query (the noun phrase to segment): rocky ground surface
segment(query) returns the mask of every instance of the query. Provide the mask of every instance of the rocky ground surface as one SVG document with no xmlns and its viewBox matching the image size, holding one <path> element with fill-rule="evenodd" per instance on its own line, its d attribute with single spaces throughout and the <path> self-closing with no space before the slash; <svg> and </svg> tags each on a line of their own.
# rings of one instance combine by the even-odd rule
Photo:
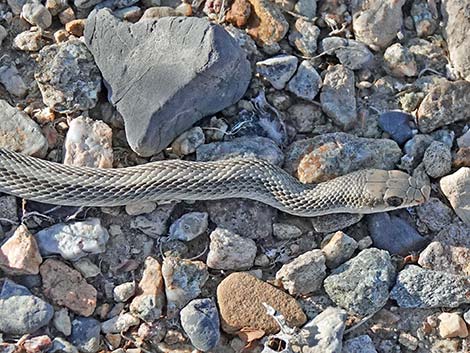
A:
<svg viewBox="0 0 470 353">
<path fill-rule="evenodd" d="M 289 216 L 260 203 L 243 200 L 166 204 L 146 202 L 119 208 L 90 208 L 54 207 L 0 194 L 0 353 L 153 352 L 374 353 L 470 353 L 470 27 L 470 6 L 467 0 L 204 0 L 181 3 L 177 0 L 0 0 L 0 146 L 34 156 L 71 165 L 106 168 L 131 166 L 164 159 L 215 160 L 238 156 L 255 156 L 280 166 L 303 182 L 317 183 L 363 168 L 400 169 L 431 182 L 431 200 L 417 207 L 374 215 L 340 215 L 306 218 Z"/>
</svg>

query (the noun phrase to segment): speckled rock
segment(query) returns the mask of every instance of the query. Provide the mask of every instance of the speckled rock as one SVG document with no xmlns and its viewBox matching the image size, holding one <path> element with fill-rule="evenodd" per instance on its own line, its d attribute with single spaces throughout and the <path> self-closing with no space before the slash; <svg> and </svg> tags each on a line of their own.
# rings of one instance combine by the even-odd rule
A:
<svg viewBox="0 0 470 353">
<path fill-rule="evenodd" d="M 361 214 L 355 214 L 341 213 L 337 214 L 333 214 L 309 218 L 315 231 L 319 233 L 330 233 L 338 231 L 344 229 L 361 221 L 364 215 Z"/>
<path fill-rule="evenodd" d="M 43 29 L 48 28 L 52 23 L 52 18 L 51 14 L 47 8 L 39 2 L 34 2 L 30 3 L 28 2 L 22 7 L 21 16 L 24 19 L 32 25 L 37 26 Z"/>
<path fill-rule="evenodd" d="M 117 302 L 125 302 L 133 296 L 134 296 L 136 287 L 135 282 L 126 282 L 121 284 L 114 287 L 113 292 L 113 299 Z"/>
<path fill-rule="evenodd" d="M 79 353 L 78 349 L 73 345 L 72 344 L 61 337 L 57 337 L 53 339 L 52 344 L 52 348 L 47 352 L 52 353 Z"/>
<path fill-rule="evenodd" d="M 186 241 L 190 241 L 194 239 L 202 234 L 207 231 L 208 225 L 208 213 L 204 212 L 191 212 L 185 214 L 174 222 L 170 227 L 169 232 L 169 237 L 175 239 Z"/>
<path fill-rule="evenodd" d="M 87 167 L 109 168 L 113 167 L 112 130 L 104 121 L 96 121 L 89 118 L 79 117 L 71 121 L 65 140 L 65 154 L 63 163 L 66 164 Z"/>
<path fill-rule="evenodd" d="M 0 82 L 10 94 L 17 97 L 22 98 L 28 93 L 28 89 L 21 75 L 14 64 L 9 64 L 11 65 L 6 65 L 0 66 Z"/>
<path fill-rule="evenodd" d="M 379 115 L 379 124 L 380 128 L 389 134 L 392 139 L 401 145 L 413 137 L 413 133 L 410 125 L 413 120 L 413 116 L 405 112 L 399 111 L 388 111 Z"/>
<path fill-rule="evenodd" d="M 287 111 L 289 119 L 293 124 L 297 131 L 301 133 L 311 133 L 314 128 L 320 125 L 325 124 L 326 121 L 325 116 L 320 107 L 316 105 L 308 103 L 298 103 L 289 107 L 288 111 Z"/>
<path fill-rule="evenodd" d="M 307 252 L 297 257 L 289 263 L 283 265 L 280 270 L 276 274 L 276 279 L 281 281 L 284 288 L 292 295 L 306 295 L 320 289 L 322 285 L 323 280 L 326 276 L 325 256 L 321 250 L 316 249 Z"/>
<path fill-rule="evenodd" d="M 4 218 L 13 221 L 17 222 L 19 220 L 17 210 L 17 202 L 16 197 L 10 195 L 0 196 L 0 218 Z"/>
<path fill-rule="evenodd" d="M 48 145 L 47 141 L 38 125 L 24 113 L 11 106 L 5 100 L 0 100 L 0 147 L 25 154 L 36 156 L 42 156 L 46 152 Z"/>
<path fill-rule="evenodd" d="M 432 136 L 428 135 L 421 134 L 417 134 L 411 139 L 406 142 L 404 146 L 405 155 L 401 159 L 400 168 L 405 170 L 411 173 L 421 162 L 423 157 L 426 150 L 434 140 L 433 140 Z"/>
<path fill-rule="evenodd" d="M 21 51 L 34 52 L 41 50 L 46 44 L 46 42 L 42 36 L 42 32 L 41 31 L 30 29 L 32 30 L 21 32 L 15 37 L 13 41 L 13 47 Z"/>
<path fill-rule="evenodd" d="M 292 297 L 280 290 L 266 283 L 247 273 L 233 273 L 224 279 L 217 288 L 217 299 L 220 313 L 222 328 L 226 332 L 231 333 L 235 332 L 244 327 L 250 327 L 256 329 L 261 329 L 268 333 L 273 333 L 279 331 L 279 327 L 272 317 L 266 314 L 266 310 L 262 303 L 266 303 L 278 311 L 286 318 L 288 325 L 292 327 L 299 326 L 305 323 L 306 317 L 299 305 Z"/>
<path fill-rule="evenodd" d="M 362 316 L 366 316 L 375 313 L 384 306 L 389 296 L 389 289 L 393 283 L 395 276 L 395 268 L 391 261 L 390 255 L 385 251 L 372 248 L 361 251 L 358 255 L 337 268 L 324 280 L 324 286 L 325 290 L 331 299 L 338 305 L 353 313 Z"/>
<path fill-rule="evenodd" d="M 469 227 L 470 225 L 470 168 L 461 168 L 454 173 L 440 179 L 440 188 L 449 201 L 455 212 Z"/>
<path fill-rule="evenodd" d="M 343 232 L 339 231 L 331 235 L 331 237 L 327 237 L 322 241 L 326 244 L 322 247 L 322 251 L 325 257 L 326 262 L 326 266 L 331 269 L 335 268 L 344 262 L 350 259 L 358 246 L 356 241 Z"/>
<path fill-rule="evenodd" d="M 188 336 L 192 344 L 199 350 L 204 352 L 209 351 L 217 345 L 220 339 L 220 324 L 218 312 L 216 305 L 211 299 L 206 298 L 204 299 L 197 299 L 190 302 L 180 311 L 181 325 Z"/>
<path fill-rule="evenodd" d="M 362 335 L 344 341 L 341 353 L 378 353 L 371 338 L 367 335 Z"/>
<path fill-rule="evenodd" d="M 301 237 L 303 235 L 303 231 L 298 227 L 294 225 L 282 223 L 273 223 L 273 236 L 277 238 L 277 239 L 281 239 L 285 240 L 294 239 Z"/>
<path fill-rule="evenodd" d="M 394 299 L 400 307 L 407 308 L 427 308 L 450 307 L 457 307 L 462 304 L 470 302 L 468 295 L 468 289 L 470 285 L 470 281 L 468 277 L 449 274 L 449 273 L 424 269 L 414 265 L 409 265 L 399 273 L 397 279 L 396 283 L 391 292 L 391 299 Z"/>
<path fill-rule="evenodd" d="M 39 52 L 37 69 L 35 74 L 35 78 L 41 91 L 44 104 L 53 110 L 62 113 L 71 113 L 80 110 L 85 110 L 93 108 L 96 104 L 98 99 L 98 94 L 101 89 L 101 77 L 100 72 L 94 62 L 92 54 L 89 52 L 84 43 L 77 39 L 62 43 L 50 45 L 45 47 Z"/>
<path fill-rule="evenodd" d="M 435 32 L 439 25 L 438 20 L 434 14 L 429 2 L 425 0 L 413 1 L 410 13 L 413 19 L 416 31 L 418 36 L 424 38 L 430 36 Z"/>
<path fill-rule="evenodd" d="M 170 217 L 175 205 L 174 203 L 159 206 L 152 212 L 144 215 L 138 216 L 131 220 L 130 228 L 137 229 L 152 238 L 158 238 L 158 237 L 166 234 L 168 229 L 167 222 Z"/>
<path fill-rule="evenodd" d="M 70 338 L 73 345 L 78 348 L 80 352 L 85 353 L 94 353 L 98 351 L 100 347 L 100 322 L 92 318 L 77 317 L 72 323 L 72 332 Z"/>
<path fill-rule="evenodd" d="M 453 213 L 451 209 L 441 201 L 437 198 L 431 197 L 425 204 L 419 205 L 416 209 L 419 220 L 425 224 L 431 231 L 436 232 L 448 227 L 452 221 L 453 217 Z"/>
<path fill-rule="evenodd" d="M 67 309 L 65 308 L 61 308 L 60 310 L 56 310 L 54 314 L 53 321 L 54 328 L 65 335 L 65 336 L 69 336 L 71 333 L 72 326 L 69 314 Z"/>
<path fill-rule="evenodd" d="M 138 325 L 140 322 L 140 320 L 131 314 L 124 312 L 108 320 L 101 323 L 101 330 L 104 334 L 115 333 L 126 332 L 130 327 Z"/>
<path fill-rule="evenodd" d="M 464 243 L 460 246 L 456 246 L 443 243 L 438 241 L 434 241 L 427 246 L 419 255 L 418 264 L 426 269 L 450 273 L 455 275 L 470 276 L 470 248 L 466 247 Z"/>
<path fill-rule="evenodd" d="M 358 41 L 339 37 L 327 37 L 322 40 L 321 45 L 323 52 L 328 52 L 329 55 L 335 55 L 343 66 L 349 69 L 354 70 L 365 68 L 373 60 L 373 55 L 366 45 Z"/>
<path fill-rule="evenodd" d="M 308 19 L 312 19 L 315 17 L 317 8 L 317 0 L 298 0 L 295 5 L 294 7 L 294 11 L 299 14 L 308 18 Z"/>
<path fill-rule="evenodd" d="M 320 89 L 322 85 L 322 81 L 320 76 L 312 64 L 309 61 L 305 60 L 300 63 L 300 64 L 295 74 L 289 82 L 287 86 L 287 89 L 298 97 L 309 101 L 313 101 Z"/>
<path fill-rule="evenodd" d="M 397 77 L 412 77 L 417 75 L 418 73 L 417 65 L 413 55 L 406 47 L 399 43 L 395 43 L 387 48 L 384 53 L 385 69 L 387 73 Z"/>
<path fill-rule="evenodd" d="M 247 26 L 249 35 L 258 42 L 263 45 L 271 45 L 281 40 L 287 33 L 289 26 L 287 21 L 279 8 L 267 0 L 248 0 L 252 6 L 251 16 L 248 20 Z"/>
<path fill-rule="evenodd" d="M 185 156 L 194 153 L 198 147 L 205 143 L 205 136 L 203 130 L 199 127 L 195 127 L 188 130 L 183 133 L 176 138 L 171 145 L 172 149 L 172 152 L 180 156 Z"/>
<path fill-rule="evenodd" d="M 433 178 L 438 178 L 448 174 L 451 170 L 452 166 L 452 157 L 450 148 L 448 145 L 438 141 L 433 141 L 429 147 L 426 150 L 424 154 L 423 159 L 425 170 L 428 175 Z"/>
<path fill-rule="evenodd" d="M 225 16 L 225 20 L 230 23 L 237 27 L 242 28 L 246 25 L 251 14 L 251 7 L 250 3 L 246 0 L 235 0 L 231 5 Z"/>
<path fill-rule="evenodd" d="M 459 121 L 468 119 L 468 113 L 470 110 L 470 102 L 467 98 L 470 94 L 470 82 L 464 81 L 458 81 L 454 82 L 446 81 L 434 86 L 425 97 L 418 109 L 417 115 L 418 127 L 421 132 L 426 133 L 433 131 L 440 127 Z"/>
<path fill-rule="evenodd" d="M 256 62 L 256 72 L 260 75 L 270 83 L 274 88 L 279 90 L 284 89 L 285 86 L 294 74 L 297 69 L 298 60 L 296 56 L 290 55 L 281 55 L 264 60 Z"/>
<path fill-rule="evenodd" d="M 310 57 L 314 56 L 317 50 L 317 41 L 320 34 L 320 29 L 311 22 L 300 18 L 295 21 L 294 26 L 291 31 L 289 35 L 289 42 L 306 57 Z"/>
</svg>

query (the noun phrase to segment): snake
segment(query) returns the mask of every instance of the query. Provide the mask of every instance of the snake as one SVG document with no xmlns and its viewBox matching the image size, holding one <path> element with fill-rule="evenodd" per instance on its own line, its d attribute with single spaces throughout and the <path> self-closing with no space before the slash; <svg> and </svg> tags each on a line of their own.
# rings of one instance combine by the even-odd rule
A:
<svg viewBox="0 0 470 353">
<path fill-rule="evenodd" d="M 157 161 L 124 168 L 98 168 L 69 165 L 49 161 L 0 148 L 0 192 L 25 199 L 54 205 L 94 207 L 122 206 L 147 201 L 161 202 L 178 201 L 217 200 L 238 198 L 254 200 L 266 204 L 286 213 L 303 217 L 313 217 L 338 213 L 359 213 L 364 214 L 382 212 L 419 205 L 429 199 L 430 187 L 423 181 L 398 170 L 362 169 L 316 184 L 304 184 L 281 168 L 262 159 L 237 157 L 223 160 L 209 161 L 190 161 L 178 159 Z"/>
</svg>

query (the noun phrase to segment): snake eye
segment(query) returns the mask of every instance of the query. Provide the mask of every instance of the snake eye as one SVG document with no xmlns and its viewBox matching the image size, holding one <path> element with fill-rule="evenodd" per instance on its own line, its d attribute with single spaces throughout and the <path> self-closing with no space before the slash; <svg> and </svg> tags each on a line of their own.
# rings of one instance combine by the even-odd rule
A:
<svg viewBox="0 0 470 353">
<path fill-rule="evenodd" d="M 399 197 L 395 196 L 393 196 L 388 198 L 384 201 L 386 202 L 388 206 L 394 207 L 398 207 L 399 206 L 403 203 L 403 199 Z"/>
</svg>

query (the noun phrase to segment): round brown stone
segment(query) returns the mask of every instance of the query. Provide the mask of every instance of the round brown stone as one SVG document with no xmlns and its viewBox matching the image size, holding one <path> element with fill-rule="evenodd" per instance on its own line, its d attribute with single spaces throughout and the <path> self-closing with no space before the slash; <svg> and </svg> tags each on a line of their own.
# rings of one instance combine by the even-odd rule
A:
<svg viewBox="0 0 470 353">
<path fill-rule="evenodd" d="M 228 333 L 233 333 L 245 327 L 264 330 L 267 333 L 274 333 L 279 331 L 279 327 L 273 318 L 268 315 L 265 308 L 262 303 L 266 303 L 281 313 L 286 319 L 288 324 L 292 327 L 304 324 L 306 320 L 306 316 L 295 299 L 281 290 L 247 273 L 241 272 L 231 274 L 220 283 L 217 289 L 217 299 L 220 311 L 222 329 Z"/>
</svg>

